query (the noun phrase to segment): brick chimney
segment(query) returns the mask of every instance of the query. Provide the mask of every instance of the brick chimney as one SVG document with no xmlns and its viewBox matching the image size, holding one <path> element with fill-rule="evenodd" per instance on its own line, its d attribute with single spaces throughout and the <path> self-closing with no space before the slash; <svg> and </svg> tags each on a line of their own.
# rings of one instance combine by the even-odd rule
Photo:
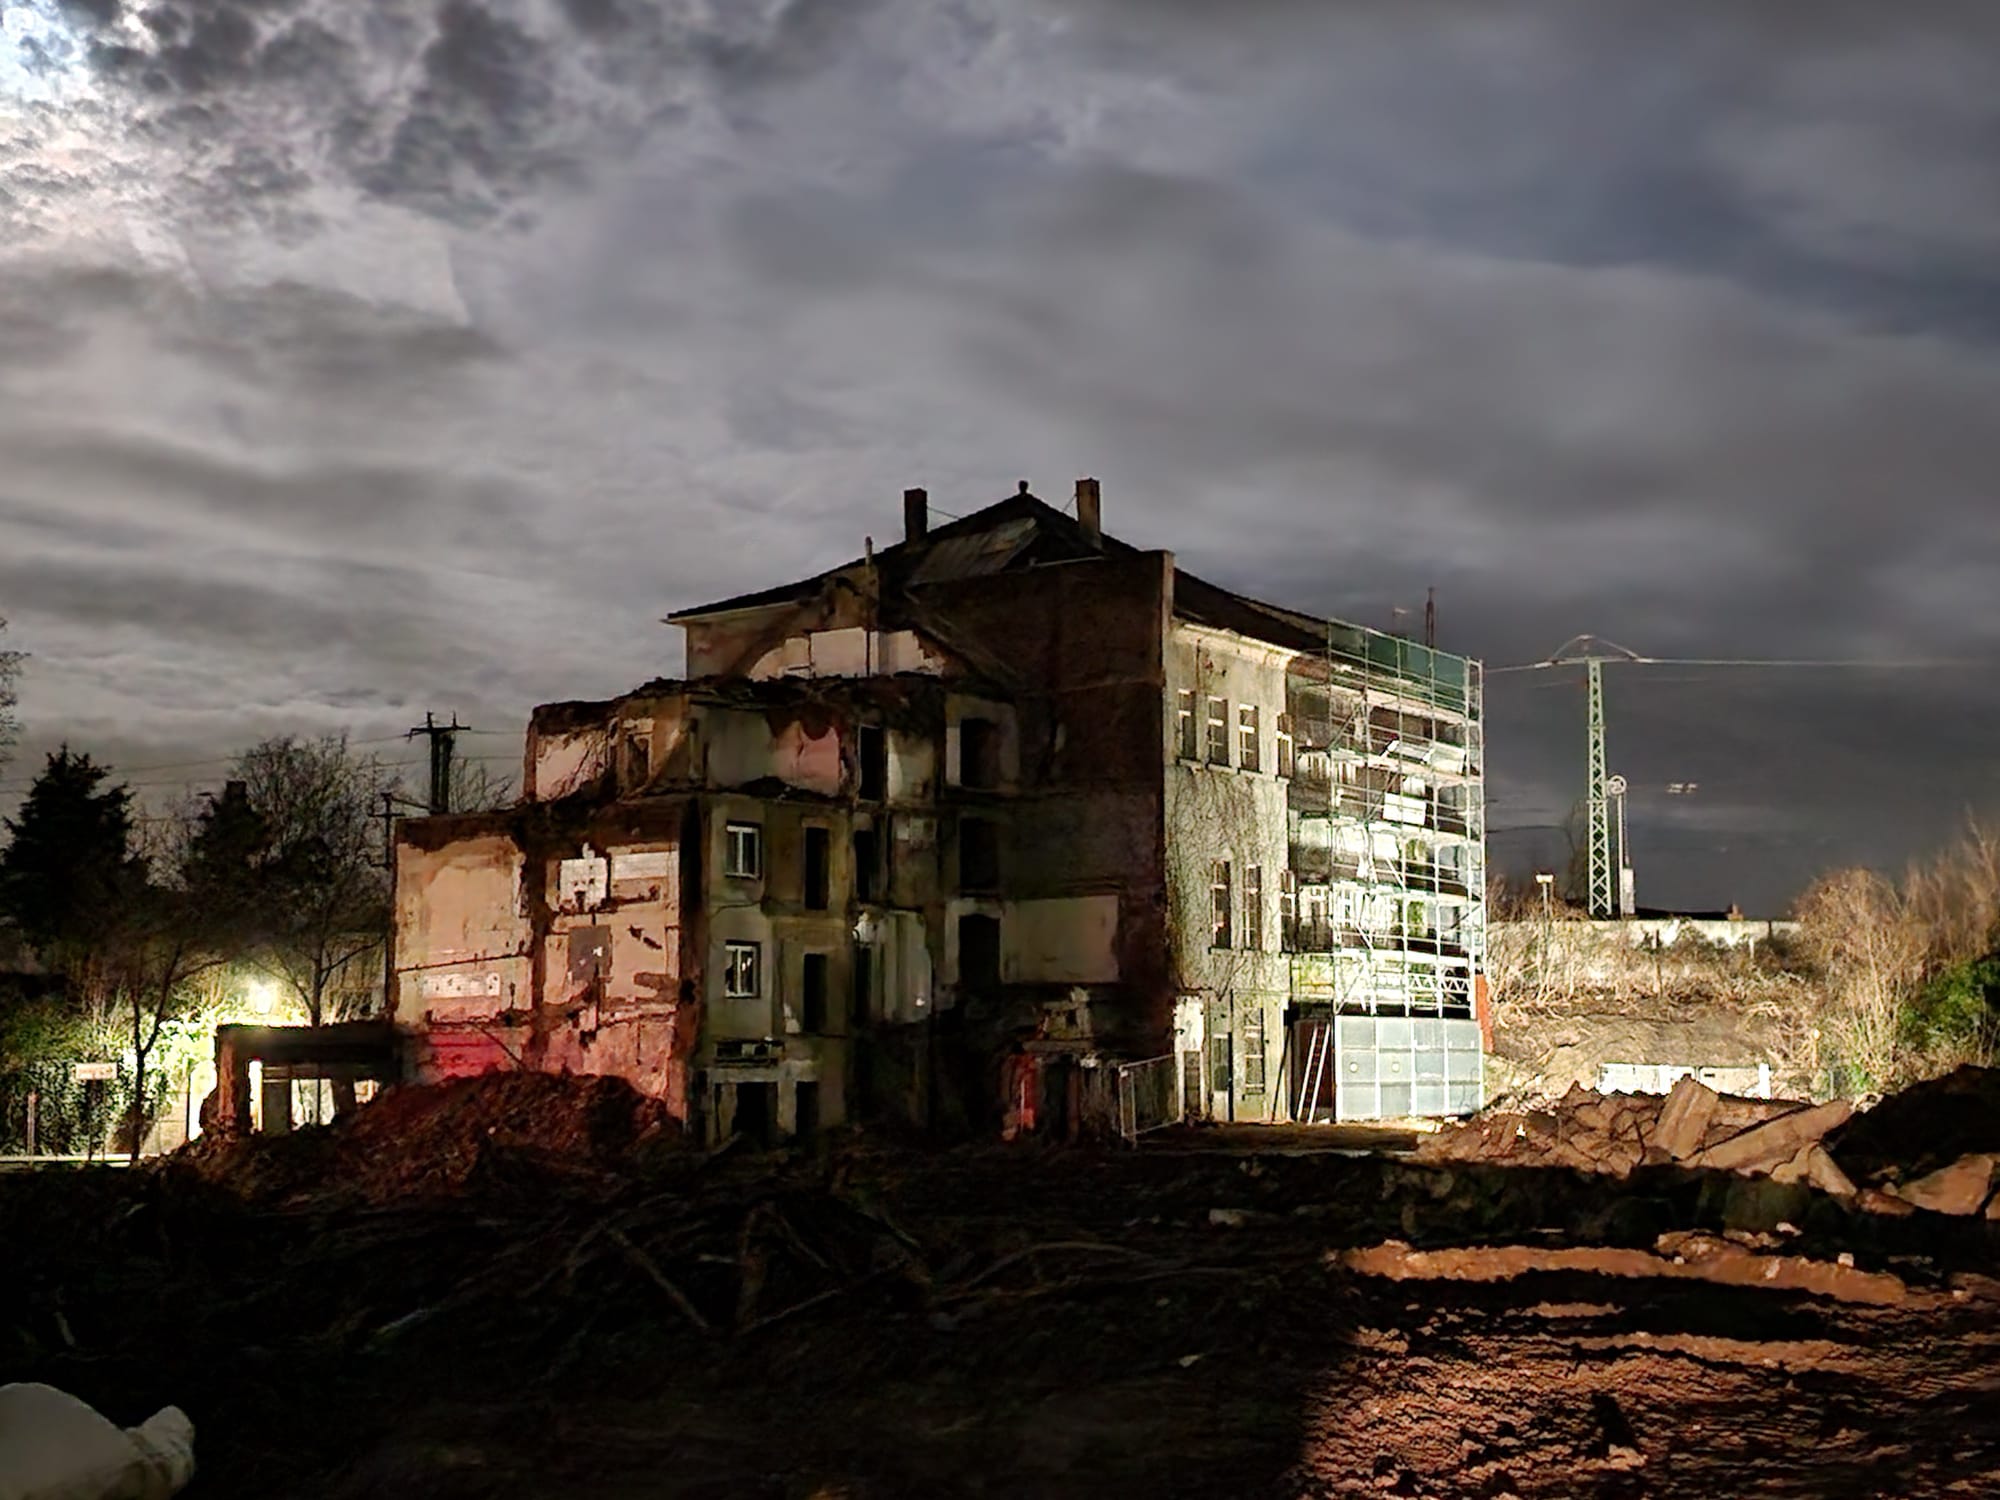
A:
<svg viewBox="0 0 2000 1500">
<path fill-rule="evenodd" d="M 1082 478 L 1077 481 L 1075 496 L 1077 518 L 1091 546 L 1098 549 L 1102 547 L 1101 510 L 1101 497 L 1099 481 L 1094 478 Z"/>
<path fill-rule="evenodd" d="M 905 541 L 913 544 L 924 539 L 928 531 L 927 492 L 924 488 L 908 488 L 904 493 Z"/>
</svg>

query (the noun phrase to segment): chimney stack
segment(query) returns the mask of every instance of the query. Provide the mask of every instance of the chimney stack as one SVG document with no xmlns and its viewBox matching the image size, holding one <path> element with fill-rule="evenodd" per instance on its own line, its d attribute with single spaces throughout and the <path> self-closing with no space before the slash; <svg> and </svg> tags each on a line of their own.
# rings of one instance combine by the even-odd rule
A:
<svg viewBox="0 0 2000 1500">
<path fill-rule="evenodd" d="M 905 543 L 917 543 L 924 539 L 928 531 L 927 492 L 922 488 L 908 488 L 904 492 Z"/>
<path fill-rule="evenodd" d="M 1082 478 L 1077 481 L 1075 496 L 1077 518 L 1092 548 L 1102 548 L 1101 512 L 1101 495 L 1099 481 L 1094 478 Z"/>
</svg>

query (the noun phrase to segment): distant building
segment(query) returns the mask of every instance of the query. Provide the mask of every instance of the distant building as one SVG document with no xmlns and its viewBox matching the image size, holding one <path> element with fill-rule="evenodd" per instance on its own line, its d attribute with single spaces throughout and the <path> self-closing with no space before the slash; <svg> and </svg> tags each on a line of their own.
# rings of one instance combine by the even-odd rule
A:
<svg viewBox="0 0 2000 1500">
<path fill-rule="evenodd" d="M 1185 1112 L 1257 1121 L 1453 1112 L 1477 1106 L 1484 875 L 1478 666 L 1408 641 L 1262 604 L 1207 583 L 1101 532 L 1098 485 L 1084 480 L 1071 517 L 1026 492 L 932 530 L 923 491 L 905 493 L 905 539 L 817 576 L 679 612 L 689 674 L 603 702 L 546 704 L 531 717 L 520 805 L 499 812 L 408 821 L 398 835 L 393 1010 L 428 1077 L 527 1066 L 629 1076 L 706 1136 L 795 1134 L 862 1118 L 948 1131 L 1138 1129 Z"/>
</svg>

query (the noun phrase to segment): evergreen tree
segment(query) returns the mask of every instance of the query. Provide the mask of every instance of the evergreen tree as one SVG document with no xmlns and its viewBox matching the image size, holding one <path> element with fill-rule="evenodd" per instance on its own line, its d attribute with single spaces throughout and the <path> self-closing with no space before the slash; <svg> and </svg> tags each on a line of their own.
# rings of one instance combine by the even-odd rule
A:
<svg viewBox="0 0 2000 1500">
<path fill-rule="evenodd" d="M 50 756 L 14 818 L 5 820 L 10 839 L 0 858 L 0 915 L 10 920 L 50 967 L 65 967 L 88 954 L 118 906 L 144 879 L 142 866 L 132 851 L 133 825 L 130 788 L 107 784 L 111 771 L 65 745 Z"/>
</svg>

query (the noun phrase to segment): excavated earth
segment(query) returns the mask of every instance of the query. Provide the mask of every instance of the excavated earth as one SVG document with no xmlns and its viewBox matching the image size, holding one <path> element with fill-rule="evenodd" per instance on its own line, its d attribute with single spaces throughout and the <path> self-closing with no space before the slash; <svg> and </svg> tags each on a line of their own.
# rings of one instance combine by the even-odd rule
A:
<svg viewBox="0 0 2000 1500">
<path fill-rule="evenodd" d="M 1092 1496 L 1841 1496 L 2000 1493 L 2000 1225 L 1979 1217 L 1866 1213 L 1813 1187 L 1664 1166 L 1602 1172 L 1355 1155 L 1196 1129 L 1160 1134 L 1138 1149 L 983 1147 L 928 1152 L 854 1139 L 793 1156 L 692 1149 L 601 1088 L 576 1094 L 574 1130 L 556 1094 L 497 1110 L 472 1097 L 387 1097 L 327 1132 L 201 1150 L 158 1169 L 20 1174 L 0 1181 L 0 1231 L 13 1271 L 0 1290 L 0 1380 L 46 1379 L 130 1423 L 173 1401 L 194 1417 L 201 1470 L 190 1496 Z M 399 1157 L 391 1113 L 431 1163 Z"/>
</svg>

